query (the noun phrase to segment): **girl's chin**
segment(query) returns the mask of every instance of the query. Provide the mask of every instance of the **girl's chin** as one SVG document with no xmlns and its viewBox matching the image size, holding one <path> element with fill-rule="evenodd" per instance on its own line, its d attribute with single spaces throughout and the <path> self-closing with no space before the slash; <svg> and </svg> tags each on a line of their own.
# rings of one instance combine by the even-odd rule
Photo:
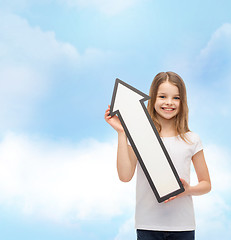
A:
<svg viewBox="0 0 231 240">
<path fill-rule="evenodd" d="M 176 117 L 176 114 L 158 114 L 158 118 L 159 117 L 166 120 L 170 120 Z"/>
</svg>

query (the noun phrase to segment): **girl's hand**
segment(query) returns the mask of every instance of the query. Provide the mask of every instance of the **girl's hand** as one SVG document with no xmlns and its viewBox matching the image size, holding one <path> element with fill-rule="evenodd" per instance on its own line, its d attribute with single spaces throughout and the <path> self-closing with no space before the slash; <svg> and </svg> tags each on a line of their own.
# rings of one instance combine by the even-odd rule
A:
<svg viewBox="0 0 231 240">
<path fill-rule="evenodd" d="M 114 115 L 112 118 L 109 114 L 110 114 L 110 105 L 108 105 L 108 107 L 106 111 L 105 110 L 105 115 L 104 117 L 106 122 L 112 126 L 118 133 L 124 133 L 124 130 L 120 121 L 118 117 L 119 116 Z"/>
<path fill-rule="evenodd" d="M 190 187 L 191 187 L 184 179 L 180 179 L 182 183 L 185 190 L 183 193 L 179 194 L 176 196 L 170 198 L 164 201 L 164 203 L 166 203 L 179 197 L 185 196 L 186 195 L 190 195 Z"/>
</svg>

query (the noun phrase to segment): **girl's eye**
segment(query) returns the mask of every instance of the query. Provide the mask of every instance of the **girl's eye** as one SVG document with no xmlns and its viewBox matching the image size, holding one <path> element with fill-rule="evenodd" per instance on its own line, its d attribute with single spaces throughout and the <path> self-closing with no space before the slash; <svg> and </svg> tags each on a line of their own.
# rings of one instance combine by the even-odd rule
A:
<svg viewBox="0 0 231 240">
<path fill-rule="evenodd" d="M 165 96 L 159 96 L 159 98 L 165 98 Z"/>
<path fill-rule="evenodd" d="M 173 98 L 179 100 L 181 98 L 179 97 L 175 97 Z"/>
</svg>

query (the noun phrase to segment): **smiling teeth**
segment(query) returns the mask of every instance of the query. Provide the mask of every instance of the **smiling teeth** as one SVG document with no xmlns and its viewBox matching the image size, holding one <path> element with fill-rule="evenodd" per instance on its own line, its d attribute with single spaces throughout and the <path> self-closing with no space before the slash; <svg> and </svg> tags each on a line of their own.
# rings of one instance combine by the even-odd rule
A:
<svg viewBox="0 0 231 240">
<path fill-rule="evenodd" d="M 171 109 L 163 108 L 164 110 L 171 111 L 175 109 Z"/>
</svg>

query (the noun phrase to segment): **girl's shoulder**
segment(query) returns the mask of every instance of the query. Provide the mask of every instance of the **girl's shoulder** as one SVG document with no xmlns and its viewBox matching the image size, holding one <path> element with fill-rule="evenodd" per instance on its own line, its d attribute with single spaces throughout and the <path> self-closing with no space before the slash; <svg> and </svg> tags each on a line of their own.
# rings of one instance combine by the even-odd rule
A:
<svg viewBox="0 0 231 240">
<path fill-rule="evenodd" d="M 196 133 L 192 131 L 188 131 L 190 132 L 185 133 L 186 137 L 190 140 L 190 142 L 194 143 L 201 142 L 200 136 Z"/>
<path fill-rule="evenodd" d="M 198 134 L 192 131 L 189 131 L 185 133 L 186 135 L 192 138 L 200 138 Z"/>
</svg>

